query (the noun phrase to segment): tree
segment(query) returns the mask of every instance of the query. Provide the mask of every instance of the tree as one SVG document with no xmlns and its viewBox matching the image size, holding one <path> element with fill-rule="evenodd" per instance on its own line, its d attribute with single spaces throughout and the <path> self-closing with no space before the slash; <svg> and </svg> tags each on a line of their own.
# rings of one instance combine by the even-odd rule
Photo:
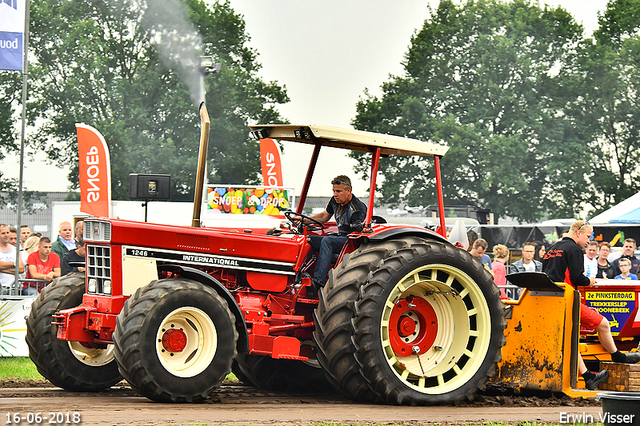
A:
<svg viewBox="0 0 640 426">
<path fill-rule="evenodd" d="M 242 18 L 234 13 L 227 2 L 207 6 L 202 0 L 113 0 L 109 2 L 87 2 L 79 0 L 43 0 L 32 5 L 31 17 L 32 77 L 32 120 L 40 125 L 33 136 L 38 148 L 46 151 L 51 160 L 70 170 L 69 177 L 75 189 L 78 184 L 78 162 L 75 123 L 90 124 L 102 133 L 110 149 L 113 199 L 128 199 L 128 174 L 133 173 L 170 173 L 172 182 L 171 199 L 192 199 L 197 165 L 200 125 L 197 106 L 205 97 L 201 88 L 206 87 L 206 102 L 211 119 L 210 145 L 208 163 L 210 182 L 255 184 L 259 182 L 259 151 L 256 142 L 250 139 L 247 125 L 249 121 L 269 122 L 281 120 L 274 106 L 288 101 L 286 91 L 274 82 L 266 83 L 257 78 L 257 52 L 245 46 L 248 39 Z M 199 68 L 200 54 L 212 55 L 223 64 L 220 74 L 202 77 Z"/>
<path fill-rule="evenodd" d="M 523 0 L 508 2 L 478 0 L 458 6 L 449 0 L 441 0 L 437 9 L 413 37 L 404 61 L 405 75 L 393 77 L 382 86 L 383 96 L 378 98 L 367 93 L 359 102 L 353 124 L 356 128 L 393 134 L 450 146 L 450 151 L 442 159 L 445 205 L 474 204 L 484 208 L 491 208 L 498 217 L 511 216 L 523 221 L 532 221 L 551 211 L 558 215 L 573 215 L 581 205 L 580 189 L 586 185 L 585 176 L 591 172 L 585 145 L 574 130 L 574 122 L 564 114 L 565 105 L 575 97 L 574 86 L 567 87 L 569 69 L 565 66 L 569 54 L 576 52 L 583 28 L 564 9 L 539 6 Z M 431 160 L 391 157 L 381 160 L 380 170 L 385 179 L 378 189 L 385 200 L 423 205 L 435 199 Z"/>
<path fill-rule="evenodd" d="M 588 135 L 592 152 L 591 158 L 595 170 L 590 179 L 594 188 L 590 196 L 591 203 L 600 210 L 622 201 L 640 190 L 640 4 L 640 0 L 615 0 L 608 3 L 605 11 L 599 17 L 599 28 L 592 39 L 584 40 L 576 58 L 575 67 L 585 76 L 581 84 L 590 89 L 569 108 L 567 113 L 576 119 L 579 128 Z"/>
<path fill-rule="evenodd" d="M 21 112 L 22 82 L 22 73 L 0 71 L 0 97 L 3 101 L 0 105 L 0 160 L 4 160 L 7 154 L 17 154 L 20 149 L 18 129 L 16 122 Z M 17 204 L 19 185 L 18 179 L 12 178 L 6 178 L 2 170 L 0 170 L 0 203 L 5 206 L 9 206 L 12 210 L 17 211 Z M 23 190 L 23 212 L 33 212 L 35 208 L 35 203 L 41 200 L 41 196 L 38 192 Z"/>
</svg>

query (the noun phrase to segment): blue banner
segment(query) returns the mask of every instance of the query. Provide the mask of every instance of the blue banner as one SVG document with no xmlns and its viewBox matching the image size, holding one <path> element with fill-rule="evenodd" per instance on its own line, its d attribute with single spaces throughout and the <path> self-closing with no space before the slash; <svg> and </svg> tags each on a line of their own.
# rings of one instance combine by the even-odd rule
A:
<svg viewBox="0 0 640 426">
<path fill-rule="evenodd" d="M 0 70 L 14 70 L 21 71 L 23 67 L 23 46 L 26 6 L 26 0 L 0 0 Z"/>
<path fill-rule="evenodd" d="M 14 70 L 21 71 L 23 66 L 23 33 L 0 32 L 0 70 Z"/>
</svg>

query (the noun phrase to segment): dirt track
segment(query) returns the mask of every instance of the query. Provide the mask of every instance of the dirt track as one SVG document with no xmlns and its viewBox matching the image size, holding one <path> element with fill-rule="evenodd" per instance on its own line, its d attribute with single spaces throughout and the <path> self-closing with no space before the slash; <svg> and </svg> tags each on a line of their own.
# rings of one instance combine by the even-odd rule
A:
<svg viewBox="0 0 640 426">
<path fill-rule="evenodd" d="M 592 400 L 572 400 L 568 398 L 549 398 L 495 395 L 489 392 L 479 396 L 476 401 L 453 407 L 401 407 L 378 405 L 355 404 L 337 394 L 309 395 L 299 395 L 265 392 L 235 383 L 226 383 L 203 404 L 166 404 L 156 403 L 138 395 L 126 385 L 117 386 L 107 391 L 93 394 L 85 393 L 70 393 L 57 388 L 35 387 L 5 387 L 10 386 L 27 386 L 32 384 L 5 382 L 0 390 L 0 404 L 3 416 L 2 423 L 7 424 L 7 414 L 19 413 L 23 415 L 41 413 L 43 417 L 41 424 L 48 424 L 52 414 L 61 418 L 69 412 L 71 422 L 66 424 L 73 424 L 73 413 L 78 413 L 82 425 L 185 425 L 197 423 L 211 424 L 260 425 L 303 425 L 321 422 L 341 422 L 349 424 L 384 423 L 395 422 L 409 425 L 436 424 L 460 424 L 481 423 L 489 421 L 535 421 L 560 423 L 568 415 L 591 415 L 594 421 L 598 421 L 601 410 L 600 404 Z M 28 424 L 26 419 L 21 424 Z"/>
</svg>

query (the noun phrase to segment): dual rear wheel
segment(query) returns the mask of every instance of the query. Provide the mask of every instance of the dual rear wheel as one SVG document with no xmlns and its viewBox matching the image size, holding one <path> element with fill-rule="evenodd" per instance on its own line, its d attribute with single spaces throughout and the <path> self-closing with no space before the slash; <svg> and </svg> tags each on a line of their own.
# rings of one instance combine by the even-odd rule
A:
<svg viewBox="0 0 640 426">
<path fill-rule="evenodd" d="M 317 326 L 315 337 L 320 353 L 319 360 L 329 375 L 333 384 L 350 397 L 364 401 L 381 400 L 389 404 L 408 405 L 453 403 L 465 399 L 472 399 L 478 390 L 483 389 L 489 377 L 493 376 L 504 341 L 503 305 L 491 276 L 471 255 L 450 245 L 415 238 L 364 245 L 343 259 L 342 263 L 330 274 L 329 282 L 322 292 L 320 304 L 316 314 Z"/>
</svg>

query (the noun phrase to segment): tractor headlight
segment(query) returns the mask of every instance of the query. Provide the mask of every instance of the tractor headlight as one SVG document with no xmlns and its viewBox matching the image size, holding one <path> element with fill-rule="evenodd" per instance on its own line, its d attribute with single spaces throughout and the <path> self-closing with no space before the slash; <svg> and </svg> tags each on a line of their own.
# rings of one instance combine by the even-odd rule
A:
<svg viewBox="0 0 640 426">
<path fill-rule="evenodd" d="M 96 293 L 97 287 L 97 280 L 94 278 L 90 279 L 89 278 L 87 285 L 87 292 L 90 293 Z"/>
<path fill-rule="evenodd" d="M 108 294 L 110 295 L 112 291 L 111 282 L 111 280 L 104 280 L 103 283 L 103 292 L 104 294 Z"/>
</svg>

